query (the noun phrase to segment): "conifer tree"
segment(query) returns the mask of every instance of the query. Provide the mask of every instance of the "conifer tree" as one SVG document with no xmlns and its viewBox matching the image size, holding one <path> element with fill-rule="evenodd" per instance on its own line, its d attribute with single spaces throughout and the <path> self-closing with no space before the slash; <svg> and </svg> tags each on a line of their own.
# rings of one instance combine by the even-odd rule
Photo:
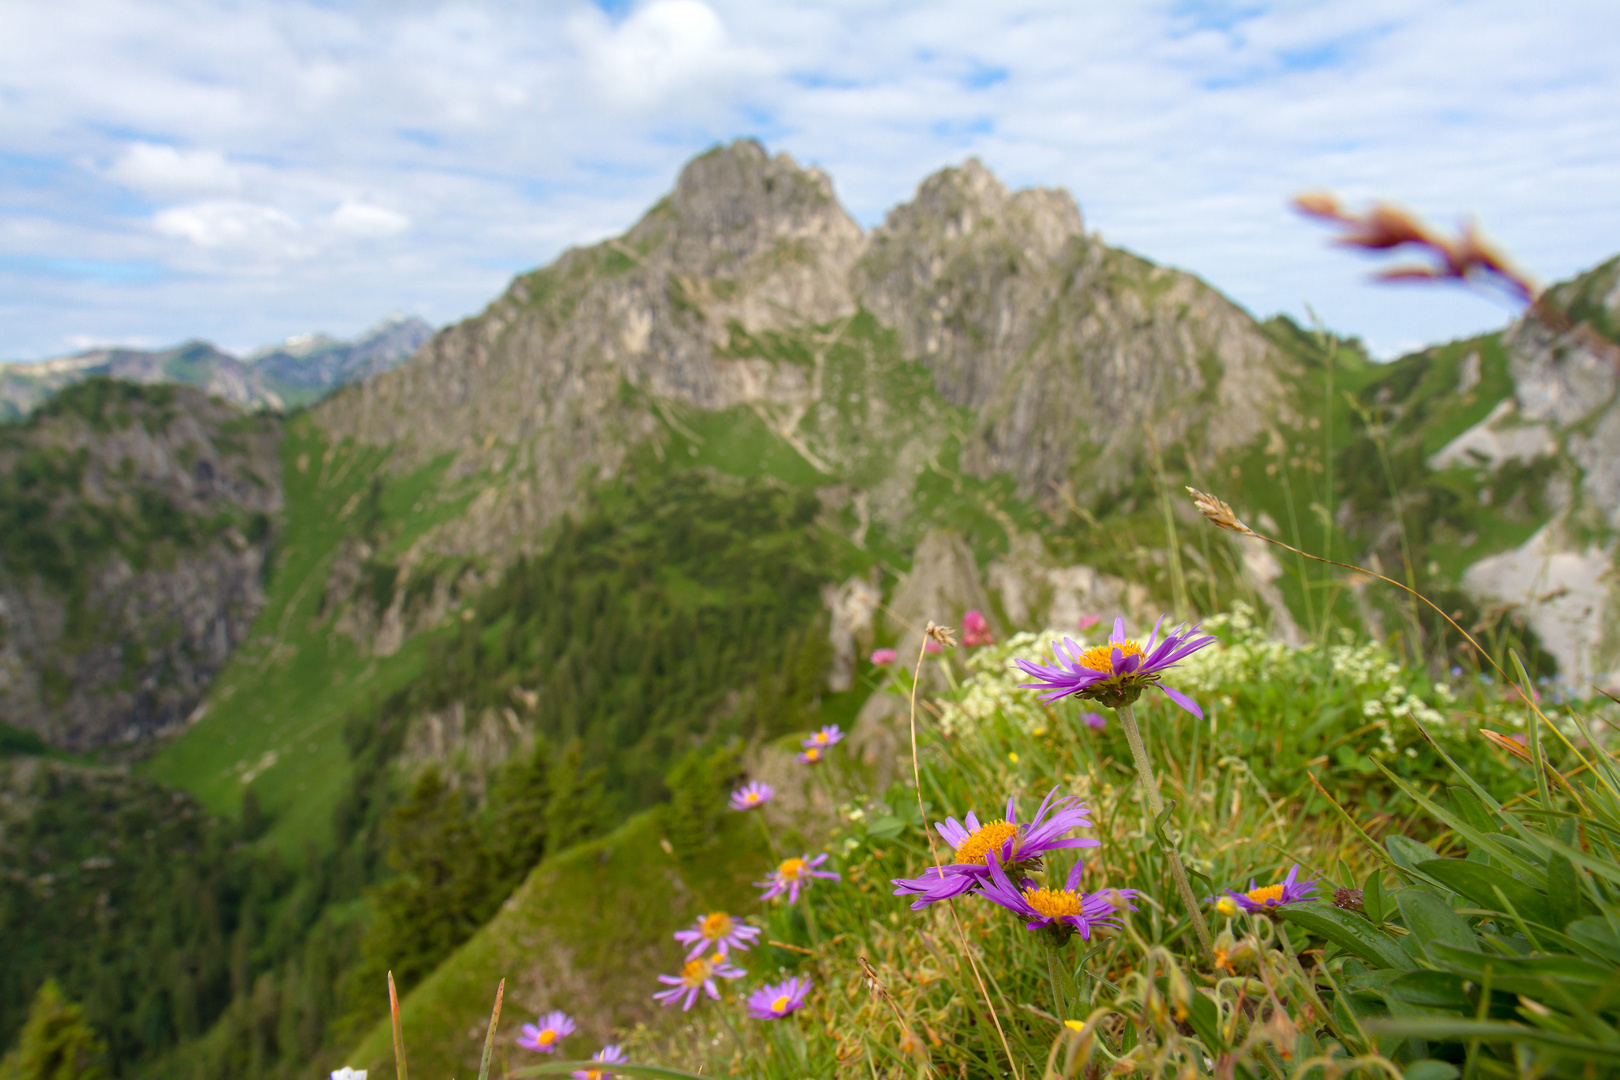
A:
<svg viewBox="0 0 1620 1080">
<path fill-rule="evenodd" d="M 46 979 L 36 993 L 16 1047 L 0 1061 L 0 1080 L 101 1080 L 106 1075 L 103 1066 L 105 1046 L 87 1022 L 80 1006 L 66 999 L 54 979 Z"/>
</svg>

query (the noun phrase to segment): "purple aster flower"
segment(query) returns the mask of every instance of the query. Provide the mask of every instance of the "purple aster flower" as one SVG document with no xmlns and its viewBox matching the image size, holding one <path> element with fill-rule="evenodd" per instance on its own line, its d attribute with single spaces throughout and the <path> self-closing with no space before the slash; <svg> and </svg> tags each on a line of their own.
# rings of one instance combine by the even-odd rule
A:
<svg viewBox="0 0 1620 1080">
<path fill-rule="evenodd" d="M 608 1044 L 591 1057 L 590 1061 L 601 1064 L 623 1064 L 628 1062 L 628 1058 L 618 1044 Z M 610 1071 L 599 1068 L 592 1068 L 583 1070 L 576 1070 L 570 1075 L 575 1080 L 609 1080 L 614 1074 Z"/>
<path fill-rule="evenodd" d="M 1190 654 L 1216 641 L 1215 637 L 1197 634 L 1197 628 L 1178 627 L 1159 642 L 1158 633 L 1164 619 L 1161 615 L 1145 646 L 1125 636 L 1125 619 L 1117 618 L 1107 646 L 1085 648 L 1068 638 L 1054 648 L 1054 662 L 1048 666 L 1020 659 L 1015 662 L 1022 670 L 1039 681 L 1021 687 L 1041 691 L 1046 703 L 1072 694 L 1113 708 L 1132 704 L 1146 686 L 1156 686 L 1176 703 L 1202 720 L 1200 707 L 1183 693 L 1158 683 L 1162 672 Z"/>
<path fill-rule="evenodd" d="M 729 804 L 733 810 L 744 811 L 764 805 L 774 797 L 774 789 L 771 785 L 758 781 L 752 781 L 731 794 Z"/>
<path fill-rule="evenodd" d="M 674 938 L 690 947 L 686 959 L 690 960 L 702 955 L 713 943 L 720 954 L 749 949 L 761 932 L 758 928 L 744 925 L 725 912 L 714 912 L 698 918 L 692 928 L 675 931 Z"/>
<path fill-rule="evenodd" d="M 880 648 L 873 651 L 870 656 L 870 662 L 875 666 L 885 666 L 895 663 L 898 657 L 896 650 L 889 648 Z"/>
<path fill-rule="evenodd" d="M 808 888 L 813 878 L 840 880 L 840 876 L 837 872 L 815 869 L 828 859 L 828 854 L 822 853 L 813 858 L 808 855 L 798 858 L 790 858 L 783 861 L 767 881 L 755 883 L 764 890 L 760 900 L 770 900 L 784 893 L 788 894 L 790 905 L 796 903 L 801 888 Z"/>
<path fill-rule="evenodd" d="M 895 895 L 918 894 L 912 905 L 913 910 L 966 893 L 989 881 L 989 863 L 993 859 L 1020 872 L 1026 868 L 1037 868 L 1043 854 L 1054 849 L 1096 847 L 1101 843 L 1092 838 L 1060 838 L 1073 828 L 1090 828 L 1089 809 L 1074 796 L 1054 800 L 1058 788 L 1052 788 L 1028 824 L 1018 822 L 1015 797 L 1009 797 L 1005 819 L 981 824 L 973 812 L 966 814 L 965 825 L 952 818 L 934 826 L 955 851 L 954 863 L 930 868 L 916 879 L 894 879 Z"/>
<path fill-rule="evenodd" d="M 990 865 L 990 879 L 980 891 L 984 897 L 1028 920 L 1025 928 L 1032 930 L 1054 927 L 1066 933 L 1077 931 L 1083 939 L 1089 940 L 1092 925 L 1119 926 L 1118 911 L 1137 909 L 1128 901 L 1138 893 L 1133 889 L 1110 889 L 1088 894 L 1078 890 L 1083 865 L 1077 862 L 1070 872 L 1063 890 L 1039 888 L 1026 881 L 1015 887 L 999 863 L 993 859 Z"/>
<path fill-rule="evenodd" d="M 521 1047 L 543 1053 L 554 1053 L 559 1040 L 573 1033 L 576 1029 L 576 1023 L 573 1018 L 560 1011 L 554 1011 L 537 1018 L 537 1022 L 533 1024 L 526 1023 L 522 1025 L 520 1034 L 516 1042 Z"/>
<path fill-rule="evenodd" d="M 1311 899 L 1318 886 L 1318 881 L 1314 878 L 1301 882 L 1296 879 L 1300 867 L 1295 863 L 1282 882 L 1258 888 L 1252 877 L 1248 892 L 1239 893 L 1229 889 L 1224 891 L 1226 895 L 1218 901 L 1215 897 L 1206 897 L 1205 902 L 1215 902 L 1219 908 L 1223 900 L 1247 912 L 1260 912 L 1283 905 L 1301 902 Z"/>
<path fill-rule="evenodd" d="M 820 748 L 826 748 L 839 742 L 846 736 L 839 726 L 835 724 L 823 727 L 802 742 L 801 745 L 807 749 Z"/>
<path fill-rule="evenodd" d="M 754 1018 L 768 1020 L 779 1019 L 803 1007 L 812 986 L 810 979 L 794 976 L 774 986 L 767 985 L 754 992 L 747 1000 L 748 1013 Z"/>
<path fill-rule="evenodd" d="M 823 760 L 824 756 L 822 750 L 819 746 L 810 745 L 802 752 L 796 755 L 796 759 L 801 763 L 810 764 L 818 764 Z"/>
<path fill-rule="evenodd" d="M 686 961 L 679 976 L 659 975 L 657 979 L 673 988 L 656 992 L 653 997 L 667 1008 L 684 999 L 682 1011 L 689 1011 L 701 990 L 714 1000 L 720 999 L 715 977 L 733 979 L 745 976 L 746 972 L 731 965 L 724 951 L 718 951 L 713 958 L 699 957 Z"/>
<path fill-rule="evenodd" d="M 1089 728 L 1095 730 L 1101 730 L 1105 728 L 1107 724 L 1106 718 L 1101 714 L 1095 711 L 1091 711 L 1084 714 L 1081 718 L 1082 722 Z"/>
</svg>

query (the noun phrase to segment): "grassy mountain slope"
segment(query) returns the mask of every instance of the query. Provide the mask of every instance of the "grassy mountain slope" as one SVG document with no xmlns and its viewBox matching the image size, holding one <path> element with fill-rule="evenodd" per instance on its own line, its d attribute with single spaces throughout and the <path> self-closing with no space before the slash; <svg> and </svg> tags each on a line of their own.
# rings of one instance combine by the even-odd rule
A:
<svg viewBox="0 0 1620 1080">
<path fill-rule="evenodd" d="M 237 814 L 246 785 L 252 783 L 265 813 L 275 821 L 268 842 L 295 852 L 305 844 L 329 845 L 333 809 L 348 777 L 348 757 L 342 738 L 342 720 L 355 703 L 384 696 L 420 675 L 430 635 L 418 636 L 390 657 L 365 657 L 351 637 L 332 631 L 334 612 L 325 611 L 327 575 L 345 537 L 374 537 L 380 557 L 466 506 L 474 486 L 443 484 L 444 463 L 432 464 L 383 485 L 378 476 L 384 452 L 332 444 L 305 415 L 289 421 L 281 446 L 287 508 L 265 603 L 249 638 L 214 684 L 207 708 L 181 738 L 165 746 L 142 767 L 154 779 L 193 791 L 214 813 Z"/>
</svg>

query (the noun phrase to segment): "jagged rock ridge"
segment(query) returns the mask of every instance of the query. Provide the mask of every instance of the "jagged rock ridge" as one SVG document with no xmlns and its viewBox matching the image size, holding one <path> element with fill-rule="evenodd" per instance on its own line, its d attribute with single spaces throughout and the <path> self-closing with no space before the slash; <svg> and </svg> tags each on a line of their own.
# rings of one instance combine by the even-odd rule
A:
<svg viewBox="0 0 1620 1080">
<path fill-rule="evenodd" d="M 1086 235 L 1074 199 L 1060 191 L 1009 192 L 976 161 L 939 173 L 868 236 L 839 207 L 827 176 L 744 140 L 703 154 L 685 167 L 673 192 L 619 239 L 566 253 L 550 267 L 522 277 L 480 315 L 441 332 L 412 363 L 323 402 L 316 416 L 334 435 L 396 446 L 402 465 L 451 451 L 462 475 L 488 471 L 502 488 L 424 543 L 439 550 L 506 557 L 526 548 L 591 480 L 614 473 L 627 446 L 659 429 L 660 402 L 710 409 L 753 407 L 832 479 L 839 479 L 839 441 L 822 421 L 843 405 L 825 391 L 823 356 L 865 311 L 929 372 L 938 400 L 971 411 L 968 431 L 956 431 L 943 415 L 888 450 L 904 487 L 949 437 L 960 437 L 962 468 L 979 478 L 1008 473 L 1025 496 L 1053 510 L 1115 492 L 1140 464 L 1145 431 L 1167 445 L 1190 437 L 1217 449 L 1246 441 L 1288 409 L 1285 381 L 1291 362 L 1241 311 L 1189 275 L 1148 264 Z M 880 385 L 855 396 L 889 418 L 914 404 Z M 770 340 L 791 335 L 802 356 L 738 346 Z"/>
<path fill-rule="evenodd" d="M 189 387 L 141 387 L 98 379 L 69 388 L 25 423 L 0 429 L 0 717 L 58 747 L 80 750 L 144 739 L 185 720 L 247 630 L 263 599 L 261 576 L 281 498 L 279 423 L 272 417 L 246 415 Z"/>
</svg>

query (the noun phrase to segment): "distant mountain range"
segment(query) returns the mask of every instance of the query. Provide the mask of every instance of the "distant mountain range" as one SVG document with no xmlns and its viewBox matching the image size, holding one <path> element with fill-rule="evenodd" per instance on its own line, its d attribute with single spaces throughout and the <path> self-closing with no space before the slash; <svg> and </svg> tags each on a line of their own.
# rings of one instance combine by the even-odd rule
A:
<svg viewBox="0 0 1620 1080">
<path fill-rule="evenodd" d="M 177 383 L 192 386 L 244 408 L 281 410 L 311 403 L 337 388 L 394 367 L 410 357 L 433 333 L 433 327 L 418 317 L 395 314 L 353 339 L 344 341 L 321 334 L 300 335 L 239 358 L 204 341 L 194 340 L 166 349 L 99 348 L 41 362 L 0 364 L 0 420 L 24 417 L 64 387 L 96 375 L 145 384 Z"/>
</svg>

